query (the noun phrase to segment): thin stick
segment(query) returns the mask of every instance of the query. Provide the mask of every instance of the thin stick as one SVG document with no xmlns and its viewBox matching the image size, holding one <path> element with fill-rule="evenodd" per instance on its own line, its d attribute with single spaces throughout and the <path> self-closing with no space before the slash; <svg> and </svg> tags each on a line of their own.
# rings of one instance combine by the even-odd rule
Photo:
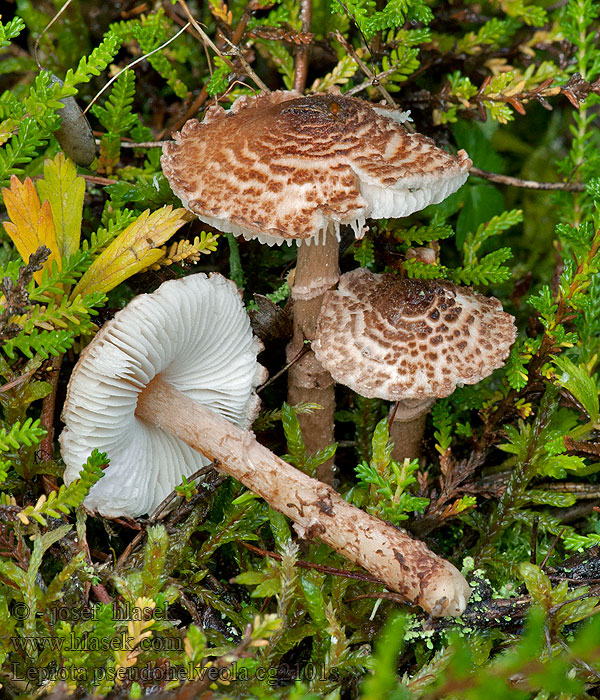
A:
<svg viewBox="0 0 600 700">
<path fill-rule="evenodd" d="M 46 435 L 41 442 L 39 450 L 43 461 L 48 461 L 54 458 L 54 420 L 56 396 L 57 392 L 60 369 L 64 355 L 60 355 L 52 359 L 50 381 L 51 391 L 43 400 L 40 418 L 40 423 L 46 430 Z"/>
<path fill-rule="evenodd" d="M 121 147 L 124 148 L 162 148 L 166 143 L 170 143 L 171 141 L 160 140 L 162 141 L 139 142 L 135 142 L 121 141 Z M 96 141 L 98 143 L 101 141 L 97 138 Z"/>
<path fill-rule="evenodd" d="M 163 7 L 171 19 L 181 26 L 183 27 L 184 21 L 177 13 L 168 0 L 164 0 Z M 212 59 L 207 44 L 203 41 L 203 48 L 207 62 L 208 71 L 211 79 L 214 71 Z M 196 39 L 201 38 L 198 34 L 193 27 L 187 30 Z"/>
<path fill-rule="evenodd" d="M 242 39 L 246 30 L 249 19 L 252 17 L 253 12 L 250 8 L 252 1 L 247 4 L 237 25 L 232 34 L 231 39 L 234 44 L 237 46 Z"/>
<path fill-rule="evenodd" d="M 257 394 L 261 392 L 275 381 L 286 372 L 287 372 L 289 368 L 302 358 L 305 354 L 309 352 L 311 349 L 309 345 L 304 345 L 301 349 L 291 360 L 284 365 L 282 369 L 272 376 L 265 383 L 261 385 L 255 390 Z"/>
<path fill-rule="evenodd" d="M 83 112 L 84 116 L 91 107 L 113 82 L 123 73 L 142 61 L 161 50 L 167 46 L 181 35 L 191 24 L 188 23 L 172 37 L 152 51 L 141 56 L 123 68 L 114 76 L 104 86 L 94 97 Z"/>
<path fill-rule="evenodd" d="M 306 85 L 309 57 L 309 46 L 305 44 L 300 44 L 296 50 L 295 70 L 293 88 L 298 92 L 303 93 Z M 301 33 L 309 33 L 311 28 L 312 10 L 312 0 L 300 0 Z"/>
<path fill-rule="evenodd" d="M 533 521 L 531 532 L 530 541 L 530 562 L 535 565 L 537 562 L 537 537 L 538 531 L 539 519 L 537 516 Z"/>
<path fill-rule="evenodd" d="M 368 87 L 375 86 L 379 87 L 379 81 L 397 71 L 397 66 L 395 66 L 386 70 L 376 74 L 375 75 L 371 74 L 371 77 L 362 83 L 352 88 L 344 93 L 345 96 L 351 96 L 356 94 L 368 88 Z"/>
<path fill-rule="evenodd" d="M 235 67 L 225 56 L 212 41 L 204 31 L 192 15 L 185 1 L 186 0 L 177 0 L 186 14 L 189 21 L 199 34 L 202 39 L 223 61 L 232 71 L 236 71 Z M 271 92 L 265 84 L 256 74 L 246 60 L 239 48 L 233 44 L 225 37 L 223 37 L 228 44 L 234 49 L 236 56 L 241 62 L 248 75 L 262 91 Z"/>
<path fill-rule="evenodd" d="M 98 600 L 102 603 L 108 604 L 112 603 L 112 599 L 103 584 L 97 583 L 99 584 L 90 584 L 90 588 L 95 594 Z M 82 539 L 79 546 L 80 551 L 84 551 L 86 560 L 89 565 L 92 566 L 92 562 L 90 550 L 87 538 L 86 530 L 84 528 Z M 86 594 L 86 600 L 89 598 Z"/>
<path fill-rule="evenodd" d="M 336 39 L 341 44 L 357 63 L 361 69 L 377 88 L 384 98 L 392 107 L 397 108 L 397 104 L 389 93 L 377 80 L 373 73 L 357 54 L 353 47 L 343 36 L 337 29 L 333 35 Z"/>
<path fill-rule="evenodd" d="M 367 582 L 383 584 L 381 580 L 363 573 L 354 572 L 301 560 L 296 560 L 295 566 L 306 569 L 312 569 L 322 573 Z M 238 544 L 252 552 L 264 557 L 268 557 L 276 560 L 281 561 L 283 557 L 276 553 L 262 549 L 242 540 L 236 540 Z"/>
<path fill-rule="evenodd" d="M 120 569 L 128 558 L 135 547 L 144 536 L 146 534 L 146 530 L 142 528 L 135 536 L 132 540 L 127 546 L 121 555 L 116 562 L 114 567 L 114 571 Z"/>
<path fill-rule="evenodd" d="M 267 85 L 256 75 L 245 57 L 241 49 L 230 41 L 227 37 L 223 36 L 223 39 L 231 48 L 236 57 L 242 64 L 246 73 L 251 77 L 263 93 L 264 92 L 271 92 Z"/>
<path fill-rule="evenodd" d="M 150 516 L 149 522 L 155 522 L 162 518 L 163 512 L 167 507 L 178 495 L 177 491 L 175 489 L 168 494 L 168 495 L 156 508 Z M 214 463 L 205 466 L 196 471 L 190 476 L 186 478 L 188 482 L 192 482 L 211 471 L 215 467 Z"/>
<path fill-rule="evenodd" d="M 73 0 L 67 0 L 60 9 L 54 16 L 41 32 L 37 38 L 35 43 L 33 52 L 34 54 L 34 58 L 39 69 L 42 70 L 42 66 L 38 58 L 38 52 L 40 41 L 49 28 L 55 23 L 67 8 Z"/>
<path fill-rule="evenodd" d="M 556 535 L 541 564 L 539 568 L 543 570 L 553 551 L 562 534 L 566 528 L 564 526 L 560 532 Z"/>
<path fill-rule="evenodd" d="M 3 393 L 26 381 L 34 374 L 34 370 L 30 370 L 24 374 L 19 376 L 12 380 L 0 386 L 0 393 Z"/>
<path fill-rule="evenodd" d="M 106 185 L 104 186 L 115 184 L 119 181 L 117 180 L 106 178 L 99 176 L 95 176 L 83 175 L 84 179 L 91 184 Z"/>
<path fill-rule="evenodd" d="M 575 664 L 579 665 L 586 672 L 594 676 L 598 679 L 600 679 L 600 673 L 586 662 L 582 659 L 577 656 L 573 655 L 572 651 L 566 642 L 559 637 L 558 636 L 556 640 L 560 645 L 569 655 Z"/>
<path fill-rule="evenodd" d="M 470 174 L 501 184 L 518 187 L 539 190 L 555 190 L 573 192 L 581 192 L 585 190 L 585 185 L 581 183 L 542 182 L 517 178 L 489 172 L 476 167 L 471 167 Z"/>
</svg>

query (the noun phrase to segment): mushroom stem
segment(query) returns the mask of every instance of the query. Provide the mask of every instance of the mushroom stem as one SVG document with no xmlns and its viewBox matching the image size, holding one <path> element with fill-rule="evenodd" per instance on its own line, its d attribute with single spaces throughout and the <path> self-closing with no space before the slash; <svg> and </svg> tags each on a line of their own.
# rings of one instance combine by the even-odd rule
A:
<svg viewBox="0 0 600 700">
<path fill-rule="evenodd" d="M 322 246 L 313 242 L 309 245 L 301 244 L 298 249 L 297 263 L 292 290 L 293 306 L 293 337 L 287 348 L 288 363 L 300 353 L 306 340 L 314 340 L 317 320 L 325 292 L 334 287 L 339 279 L 339 267 L 338 260 L 339 246 L 337 238 L 332 231 L 328 231 Z M 329 372 L 322 367 L 311 350 L 291 366 L 288 372 L 288 400 L 291 405 L 303 402 L 317 403 L 322 406 L 322 410 L 298 416 L 306 448 L 310 454 L 324 448 L 334 441 L 334 419 L 335 403 L 334 382 Z M 317 473 L 319 480 L 333 484 L 333 459 L 318 466 Z"/>
<path fill-rule="evenodd" d="M 425 429 L 427 415 L 433 403 L 431 400 L 408 400 L 398 401 L 394 406 L 390 415 L 389 436 L 394 445 L 391 457 L 398 462 L 402 462 L 406 459 L 412 460 L 421 457 L 421 445 Z"/>
<path fill-rule="evenodd" d="M 346 502 L 330 487 L 300 472 L 258 443 L 252 433 L 241 429 L 186 396 L 157 375 L 139 395 L 136 414 L 140 418 L 170 432 L 215 462 L 219 467 L 266 500 L 270 506 L 292 519 L 301 536 L 319 538 L 351 561 L 363 567 L 411 602 L 418 605 L 434 616 L 458 616 L 464 611 L 471 592 L 467 582 L 455 567 L 429 550 L 422 542 L 412 539 L 400 530 L 373 517 Z"/>
<path fill-rule="evenodd" d="M 393 420 L 390 427 L 390 439 L 394 445 L 391 457 L 398 462 L 402 462 L 406 459 L 412 460 L 421 457 L 421 445 L 425 429 L 427 410 L 425 412 L 413 419 L 408 421 L 400 420 Z"/>
</svg>

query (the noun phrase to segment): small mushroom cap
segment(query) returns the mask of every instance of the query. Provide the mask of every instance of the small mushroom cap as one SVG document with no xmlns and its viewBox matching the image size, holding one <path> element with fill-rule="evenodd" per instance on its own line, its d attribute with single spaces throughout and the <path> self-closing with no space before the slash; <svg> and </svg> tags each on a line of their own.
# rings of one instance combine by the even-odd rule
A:
<svg viewBox="0 0 600 700">
<path fill-rule="evenodd" d="M 441 201 L 464 183 L 472 164 L 464 150 L 454 156 L 435 146 L 432 140 L 420 134 L 408 133 L 394 113 L 357 98 L 320 94 L 302 97 L 295 92 L 278 91 L 253 97 L 239 97 L 227 113 L 220 106 L 209 109 L 203 121 L 191 120 L 164 146 L 161 164 L 172 189 L 186 207 L 203 221 L 223 231 L 258 239 L 271 245 L 285 240 L 318 241 L 331 229 L 339 236 L 340 225 L 351 225 L 357 237 L 362 237 L 366 218 L 404 217 L 427 206 Z"/>
<path fill-rule="evenodd" d="M 500 301 L 446 281 L 411 279 L 394 274 L 376 274 L 362 268 L 342 275 L 338 289 L 326 294 L 317 325 L 316 338 L 312 347 L 318 359 L 337 381 L 366 397 L 398 401 L 409 399 L 423 400 L 446 397 L 454 391 L 457 385 L 477 383 L 503 365 L 517 334 L 513 317 L 503 311 Z"/>
<path fill-rule="evenodd" d="M 105 515 L 115 517 L 126 515 L 133 517 L 152 512 L 174 487 L 209 461 L 176 437 L 138 418 L 135 414 L 139 393 L 158 374 L 177 389 L 243 428 L 251 424 L 260 403 L 253 389 L 265 379 L 265 371 L 255 359 L 262 346 L 252 335 L 250 323 L 237 288 L 234 283 L 217 274 L 208 277 L 201 273 L 163 283 L 155 293 L 138 296 L 105 325 L 83 352 L 71 376 L 62 416 L 66 426 L 59 439 L 66 467 L 64 478 L 67 484 L 78 478 L 81 467 L 94 448 L 107 453 L 111 463 L 86 499 L 85 505 Z"/>
</svg>

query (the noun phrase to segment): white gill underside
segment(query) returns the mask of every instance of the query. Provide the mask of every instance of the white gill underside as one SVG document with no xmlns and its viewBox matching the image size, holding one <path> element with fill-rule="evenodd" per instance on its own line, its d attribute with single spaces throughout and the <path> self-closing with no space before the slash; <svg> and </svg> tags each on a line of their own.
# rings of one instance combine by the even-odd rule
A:
<svg viewBox="0 0 600 700">
<path fill-rule="evenodd" d="M 264 380 L 264 370 L 255 360 L 260 346 L 253 337 L 248 318 L 235 285 L 218 274 L 208 278 L 202 273 L 164 283 L 155 293 L 137 297 L 107 324 L 81 358 L 71 380 L 63 417 L 66 427 L 60 437 L 61 449 L 67 467 L 63 476 L 67 484 L 78 478 L 81 467 L 94 448 L 107 453 L 111 463 L 85 500 L 86 506 L 108 516 L 138 516 L 152 511 L 183 480 L 208 462 L 204 457 L 177 438 L 138 418 L 135 414 L 139 393 L 157 375 L 196 401 L 245 428 L 256 414 L 257 400 L 252 389 Z"/>
</svg>

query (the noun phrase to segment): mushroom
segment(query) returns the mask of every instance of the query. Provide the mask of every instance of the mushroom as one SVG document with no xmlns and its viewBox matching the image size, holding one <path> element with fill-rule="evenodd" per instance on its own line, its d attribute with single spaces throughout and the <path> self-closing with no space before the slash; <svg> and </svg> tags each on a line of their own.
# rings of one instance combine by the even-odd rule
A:
<svg viewBox="0 0 600 700">
<path fill-rule="evenodd" d="M 503 365 L 517 334 L 513 317 L 502 311 L 501 303 L 493 297 L 488 298 L 469 289 L 443 280 L 412 279 L 391 273 L 377 274 L 361 267 L 341 276 L 338 290 L 326 293 L 317 326 L 317 337 L 312 346 L 318 360 L 332 375 L 334 379 L 367 398 L 375 397 L 399 402 L 390 432 L 394 445 L 394 459 L 418 457 L 427 412 L 435 400 L 452 394 L 457 386 L 476 383 Z"/>
<path fill-rule="evenodd" d="M 266 379 L 266 370 L 255 361 L 262 346 L 252 334 L 241 298 L 234 283 L 219 275 L 194 274 L 180 280 L 167 281 L 153 294 L 138 296 L 101 329 L 83 352 L 71 377 L 62 416 L 66 426 L 60 437 L 62 455 L 67 467 L 63 476 L 67 484 L 78 477 L 81 466 L 95 447 L 107 452 L 111 461 L 102 479 L 92 488 L 85 505 L 113 518 L 122 515 L 135 517 L 152 512 L 179 483 L 210 461 L 175 437 L 136 417 L 135 412 L 140 393 L 157 374 L 193 400 L 202 403 L 242 428 L 248 427 L 257 415 L 260 402 L 253 389 Z"/>
<path fill-rule="evenodd" d="M 257 239 L 270 245 L 296 240 L 299 245 L 292 295 L 294 302 L 294 335 L 287 352 L 290 361 L 299 356 L 306 340 L 313 340 L 323 294 L 335 286 L 339 277 L 338 246 L 341 225 L 349 225 L 358 239 L 364 235 L 366 218 L 405 217 L 431 204 L 440 202 L 464 183 L 472 162 L 462 149 L 456 157 L 435 146 L 431 139 L 404 130 L 401 113 L 359 99 L 338 94 L 319 94 L 303 97 L 295 92 L 279 91 L 238 98 L 227 112 L 217 105 L 208 109 L 202 122 L 189 120 L 171 143 L 165 144 L 161 161 L 164 172 L 176 196 L 203 221 L 225 232 Z M 324 447 L 333 441 L 334 392 L 332 379 L 309 351 L 289 369 L 289 402 L 312 401 L 325 406 L 323 413 L 302 416 L 303 431 L 309 452 Z"/>
<path fill-rule="evenodd" d="M 252 389 L 263 372 L 255 360 L 259 345 L 252 337 L 249 321 L 234 284 L 219 276 L 196 275 L 163 284 L 154 294 L 137 297 L 106 324 L 83 353 L 72 374 L 63 415 L 66 426 L 60 438 L 67 484 L 74 479 L 92 448 L 106 450 L 111 461 L 104 476 L 92 489 L 84 504 L 106 515 L 136 515 L 151 510 L 182 477 L 197 468 L 198 460 L 208 459 L 266 500 L 273 507 L 292 519 L 301 537 L 318 537 L 351 561 L 364 567 L 409 601 L 437 616 L 462 614 L 471 591 L 458 569 L 400 530 L 377 519 L 344 501 L 332 488 L 293 468 L 257 442 L 252 432 L 244 428 L 257 405 Z"/>
</svg>

